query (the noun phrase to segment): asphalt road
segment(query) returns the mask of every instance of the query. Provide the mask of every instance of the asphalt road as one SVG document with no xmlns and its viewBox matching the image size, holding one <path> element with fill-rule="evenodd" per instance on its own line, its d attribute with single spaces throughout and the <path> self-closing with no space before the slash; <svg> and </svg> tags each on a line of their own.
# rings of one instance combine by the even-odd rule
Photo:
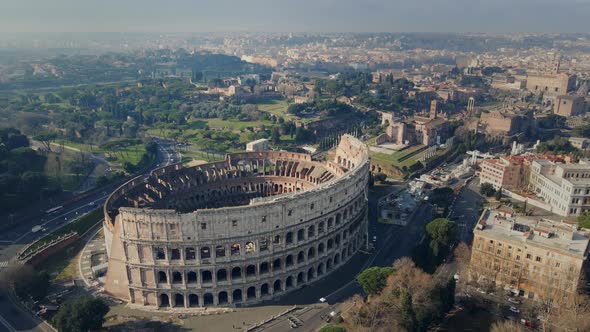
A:
<svg viewBox="0 0 590 332">
<path fill-rule="evenodd" d="M 94 192 L 79 200 L 66 205 L 60 211 L 47 215 L 42 211 L 36 212 L 37 218 L 33 217 L 10 230 L 0 233 L 0 269 L 4 268 L 24 246 L 54 231 L 83 214 L 103 205 L 109 194 L 120 184 L 105 187 L 102 191 Z M 7 331 L 27 331 L 44 332 L 53 330 L 25 309 L 21 308 L 19 304 L 14 303 L 8 295 L 0 293 L 0 332 Z M 157 139 L 158 147 L 158 162 L 154 167 L 169 165 L 172 161 L 179 162 L 181 157 L 176 151 L 172 142 Z M 35 232 L 31 230 L 34 225 L 40 225 L 46 230 Z M 147 170 L 144 174 L 148 173 L 154 168 Z"/>
</svg>

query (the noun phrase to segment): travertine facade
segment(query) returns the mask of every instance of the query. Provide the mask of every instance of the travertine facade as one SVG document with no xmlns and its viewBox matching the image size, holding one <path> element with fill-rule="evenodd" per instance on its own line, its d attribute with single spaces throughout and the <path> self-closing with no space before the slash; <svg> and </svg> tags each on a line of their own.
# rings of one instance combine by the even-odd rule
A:
<svg viewBox="0 0 590 332">
<path fill-rule="evenodd" d="M 105 205 L 105 236 L 109 257 L 105 288 L 107 293 L 135 304 L 154 307 L 195 307 L 232 305 L 240 303 L 249 304 L 272 298 L 310 283 L 328 274 L 352 256 L 367 240 L 367 190 L 369 161 L 366 145 L 351 136 L 343 135 L 333 161 L 321 162 L 312 160 L 310 155 L 287 152 L 258 152 L 231 154 L 224 161 L 186 168 L 174 165 L 156 170 L 146 177 L 133 180 L 113 193 Z"/>
</svg>

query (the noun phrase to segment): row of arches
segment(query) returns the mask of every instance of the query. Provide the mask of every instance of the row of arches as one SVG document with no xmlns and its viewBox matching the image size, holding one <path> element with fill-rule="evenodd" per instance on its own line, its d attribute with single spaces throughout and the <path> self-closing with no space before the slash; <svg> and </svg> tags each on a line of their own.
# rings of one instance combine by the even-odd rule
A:
<svg viewBox="0 0 590 332">
<path fill-rule="evenodd" d="M 180 272 L 182 271 L 158 271 L 156 278 L 157 284 L 179 284 L 196 285 L 200 279 L 201 284 L 206 284 L 241 281 L 246 281 L 243 279 L 262 277 L 268 274 L 277 272 L 297 266 L 305 265 L 311 260 L 325 256 L 340 246 L 342 240 L 339 233 L 335 237 L 311 247 L 301 250 L 296 254 L 289 254 L 283 258 L 276 258 L 271 262 L 262 262 L 258 264 L 250 264 L 244 267 L 236 266 L 230 269 L 222 268 L 212 271 L 207 269 L 199 271 L 200 277 L 196 271 Z M 340 253 L 336 253 L 334 259 L 339 260 L 341 256 L 344 257 L 353 253 L 358 248 L 360 234 L 356 238 L 352 238 L 348 246 L 343 248 Z"/>
<path fill-rule="evenodd" d="M 355 217 L 358 212 L 363 210 L 359 200 L 357 200 L 328 218 L 311 225 L 301 228 L 296 231 L 289 231 L 281 235 L 275 235 L 270 242 L 268 238 L 263 238 L 256 241 L 247 241 L 244 243 L 235 243 L 230 245 L 229 248 L 223 245 L 218 245 L 214 247 L 204 246 L 199 248 L 191 247 L 166 249 L 162 247 L 154 247 L 154 259 L 176 261 L 182 260 L 187 261 L 206 260 L 214 258 L 224 258 L 227 256 L 237 256 L 260 253 L 260 252 L 271 250 L 271 246 L 278 246 L 298 244 L 312 239 L 340 226 L 351 218 Z M 345 229 L 343 236 L 346 237 L 347 231 Z M 347 230 L 351 233 L 351 228 Z"/>
<path fill-rule="evenodd" d="M 322 277 L 328 272 L 332 270 L 345 261 L 349 254 L 343 251 L 342 256 L 337 254 L 330 258 L 315 265 L 282 278 L 278 278 L 271 282 L 263 283 L 260 287 L 250 286 L 245 289 L 239 288 L 230 291 L 224 290 L 214 294 L 213 292 L 206 292 L 200 295 L 193 293 L 183 294 L 185 293 L 160 293 L 158 300 L 158 306 L 162 308 L 191 307 L 198 307 L 220 305 L 237 304 L 246 301 L 255 301 L 276 294 L 289 291 Z"/>
</svg>

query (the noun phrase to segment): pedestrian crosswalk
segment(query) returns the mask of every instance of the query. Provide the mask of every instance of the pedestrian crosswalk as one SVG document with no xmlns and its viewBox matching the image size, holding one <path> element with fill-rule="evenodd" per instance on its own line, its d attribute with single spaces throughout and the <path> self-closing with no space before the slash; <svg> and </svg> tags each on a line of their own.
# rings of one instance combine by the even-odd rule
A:
<svg viewBox="0 0 590 332">
<path fill-rule="evenodd" d="M 4 261 L 0 262 L 0 269 L 2 269 L 8 266 L 8 261 Z"/>
</svg>

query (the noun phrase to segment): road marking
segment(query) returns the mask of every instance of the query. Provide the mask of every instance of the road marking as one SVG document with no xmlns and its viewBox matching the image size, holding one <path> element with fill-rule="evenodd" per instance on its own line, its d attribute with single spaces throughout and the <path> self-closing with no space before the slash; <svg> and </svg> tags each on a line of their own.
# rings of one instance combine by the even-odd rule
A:
<svg viewBox="0 0 590 332">
<path fill-rule="evenodd" d="M 4 261 L 0 262 L 0 269 L 7 267 L 9 262 L 7 261 Z"/>
<path fill-rule="evenodd" d="M 17 332 L 17 330 L 10 325 L 4 318 L 5 317 L 0 316 L 0 323 L 6 327 L 10 332 Z"/>
</svg>

